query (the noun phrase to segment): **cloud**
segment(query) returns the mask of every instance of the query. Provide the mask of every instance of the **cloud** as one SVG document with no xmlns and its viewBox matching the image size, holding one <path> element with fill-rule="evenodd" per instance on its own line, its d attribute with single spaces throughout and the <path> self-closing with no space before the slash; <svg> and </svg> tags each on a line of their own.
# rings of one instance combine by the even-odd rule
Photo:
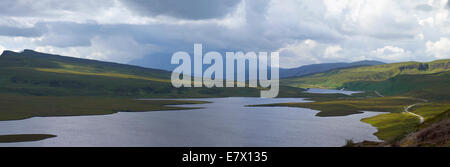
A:
<svg viewBox="0 0 450 167">
<path fill-rule="evenodd" d="M 101 32 L 102 27 L 98 24 L 94 23 L 84 23 L 84 24 L 69 22 L 41 22 L 36 24 L 36 28 L 42 27 L 46 28 L 48 32 L 42 35 L 40 40 L 35 42 L 36 44 L 45 46 L 48 45 L 58 47 L 64 47 L 85 46 L 91 46 L 91 39 L 98 35 L 107 35 Z"/>
<path fill-rule="evenodd" d="M 372 58 L 379 60 L 383 60 L 396 61 L 403 60 L 411 58 L 411 53 L 410 51 L 406 51 L 402 48 L 401 48 L 394 46 L 384 46 L 383 48 L 379 48 L 371 52 L 372 54 Z"/>
<path fill-rule="evenodd" d="M 7 49 L 1 45 L 0 46 L 0 53 L 3 53 L 4 49 L 5 50 Z"/>
<path fill-rule="evenodd" d="M 412 38 L 417 32 L 417 18 L 412 15 L 410 10 L 405 9 L 404 3 L 396 1 L 387 0 L 369 1 L 351 0 L 343 1 L 325 0 L 324 3 L 326 7 L 326 17 L 330 18 L 336 25 L 333 25 L 343 33 L 368 36 L 376 38 L 385 39 Z"/>
<path fill-rule="evenodd" d="M 441 40 L 435 42 L 429 41 L 426 42 L 426 51 L 428 55 L 438 59 L 445 59 L 450 58 L 450 40 L 447 38 L 443 37 L 439 39 Z"/>
<path fill-rule="evenodd" d="M 141 58 L 146 55 L 157 51 L 159 49 L 155 46 L 150 44 L 142 45 L 137 42 L 131 38 L 126 36 L 109 36 L 107 37 L 95 37 L 90 41 L 91 45 L 90 47 L 84 47 L 80 46 L 72 47 L 66 47 L 64 48 L 48 46 L 39 46 L 35 48 L 38 51 L 66 55 L 70 55 L 74 57 L 107 61 L 116 62 L 129 62 L 127 61 Z"/>
<path fill-rule="evenodd" d="M 428 12 L 433 10 L 433 7 L 427 4 L 419 4 L 421 5 L 417 5 L 415 9 L 421 11 Z"/>
<path fill-rule="evenodd" d="M 279 49 L 278 51 L 280 54 L 280 67 L 287 68 L 291 68 L 296 67 L 307 64 L 316 63 L 321 62 L 313 55 L 318 54 L 318 44 L 316 41 L 310 40 L 304 40 L 306 41 L 296 43 L 294 44 L 290 44 L 284 47 Z"/>
<path fill-rule="evenodd" d="M 70 56 L 137 64 L 143 66 L 170 69 L 170 56 L 177 51 L 192 52 L 194 43 L 202 43 L 205 51 L 218 51 L 222 53 L 229 51 L 263 51 L 267 52 L 280 51 L 281 67 L 294 67 L 313 63 L 340 62 L 373 59 L 389 62 L 417 60 L 427 61 L 446 56 L 445 39 L 450 39 L 450 20 L 447 0 L 420 0 L 402 1 L 380 0 L 344 0 L 340 1 L 330 0 L 282 0 L 233 0 L 229 1 L 207 0 L 187 1 L 165 0 L 96 0 L 67 1 L 47 0 L 38 1 L 18 0 L 0 1 L 0 45 L 12 50 L 33 49 Z"/>
<path fill-rule="evenodd" d="M 280 54 L 280 67 L 285 68 L 290 68 L 297 67 L 303 65 L 320 63 L 329 62 L 338 62 L 353 61 L 347 58 L 343 53 L 344 49 L 338 45 L 331 45 L 323 43 L 320 43 L 316 41 L 308 39 L 303 41 L 297 41 L 296 43 L 287 45 L 277 50 Z"/>
<path fill-rule="evenodd" d="M 326 48 L 324 54 L 324 58 L 334 59 L 338 58 L 342 58 L 341 51 L 344 49 L 340 46 L 330 46 Z"/>
<path fill-rule="evenodd" d="M 44 34 L 46 30 L 44 29 L 34 27 L 28 28 L 22 28 L 6 26 L 0 26 L 0 36 L 11 36 L 32 37 L 38 37 L 43 35 Z"/>
<path fill-rule="evenodd" d="M 32 1 L 28 0 L 2 0 L 0 3 L 0 14 L 4 16 L 18 16 L 22 17 L 29 16 L 37 16 L 42 15 L 47 16 L 60 14 L 62 12 L 87 12 L 91 11 L 95 9 L 111 7 L 113 5 L 113 1 L 107 0 L 97 0 L 95 1 L 89 0 L 67 1 L 49 0 Z"/>
<path fill-rule="evenodd" d="M 122 0 L 122 2 L 134 11 L 138 12 L 139 14 L 153 16 L 169 16 L 177 18 L 197 20 L 200 19 L 204 19 L 221 18 L 235 10 L 237 5 L 241 1 L 239 0 L 197 0 L 182 1 L 174 0 L 163 0 L 165 1 L 157 0 Z"/>
<path fill-rule="evenodd" d="M 5 16 L 16 16 L 23 17 L 30 16 L 34 17 L 38 16 L 47 16 L 45 17 L 53 16 L 57 16 L 62 13 L 67 12 L 67 13 L 72 12 L 78 12 L 89 13 L 98 9 L 111 7 L 115 1 L 107 0 L 85 0 L 69 1 L 47 0 L 32 1 L 30 0 L 2 0 L 0 3 L 0 15 Z"/>
</svg>

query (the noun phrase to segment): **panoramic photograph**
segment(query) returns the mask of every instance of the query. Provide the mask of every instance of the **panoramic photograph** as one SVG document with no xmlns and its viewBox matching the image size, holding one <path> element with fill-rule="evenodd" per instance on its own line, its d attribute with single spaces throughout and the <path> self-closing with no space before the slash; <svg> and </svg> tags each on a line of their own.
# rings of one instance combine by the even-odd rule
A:
<svg viewBox="0 0 450 167">
<path fill-rule="evenodd" d="M 52 0 L 31 1 L 26 0 L 1 0 L 0 8 L 0 147 L 182 147 L 186 148 L 205 147 L 258 147 L 376 147 L 450 147 L 450 1 L 444 0 L 204 0 L 85 0 L 72 1 Z M 234 160 L 232 154 L 200 154 L 186 150 L 175 159 L 185 162 L 201 161 L 215 164 L 219 159 Z M 269 152 L 251 152 L 250 161 L 265 161 L 275 156 Z"/>
</svg>

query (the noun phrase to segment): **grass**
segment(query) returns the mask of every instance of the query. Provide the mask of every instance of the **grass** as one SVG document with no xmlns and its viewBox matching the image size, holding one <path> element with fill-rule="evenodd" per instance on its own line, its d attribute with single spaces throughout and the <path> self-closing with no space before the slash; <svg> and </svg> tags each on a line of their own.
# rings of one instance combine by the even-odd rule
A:
<svg viewBox="0 0 450 167">
<path fill-rule="evenodd" d="M 46 134 L 15 134 L 11 135 L 0 135 L 0 143 L 7 143 L 22 142 L 37 141 L 46 139 L 56 137 L 56 135 Z"/>
<path fill-rule="evenodd" d="M 89 96 L 143 98 L 189 98 L 220 97 L 259 97 L 261 88 L 240 88 L 236 87 L 232 88 L 208 88 L 204 87 L 200 88 L 174 88 L 171 83 L 163 78 L 157 79 L 137 75 L 114 73 L 98 73 L 73 71 L 62 69 L 52 69 L 5 67 L 0 67 L 0 93 L 42 96 Z M 280 90 L 279 97 L 299 97 L 303 89 L 284 86 L 280 86 Z"/>
<path fill-rule="evenodd" d="M 216 97 L 259 97 L 261 88 L 208 88 L 204 87 L 198 88 L 174 88 L 170 80 L 171 72 L 128 65 L 106 62 L 53 55 L 26 50 L 22 53 L 18 53 L 6 51 L 0 57 L 0 93 L 40 96 L 90 96 L 113 97 L 144 98 L 193 98 Z M 284 86 L 280 86 L 280 97 L 298 97 L 303 89 Z"/>
<path fill-rule="evenodd" d="M 397 143 L 399 146 L 408 147 L 450 147 L 450 138 L 449 134 L 450 130 L 450 108 L 446 107 L 441 109 L 434 108 L 439 111 L 445 111 L 443 112 L 433 112 L 438 114 L 433 117 L 428 119 L 422 124 L 418 126 L 417 131 L 409 135 Z M 426 106 L 419 108 L 419 110 L 422 108 L 429 108 Z M 443 106 L 438 104 L 436 105 Z"/>
<path fill-rule="evenodd" d="M 344 84 L 344 88 L 352 90 L 377 91 L 386 96 L 396 96 L 400 95 L 420 98 L 437 101 L 447 100 L 450 99 L 450 88 L 447 83 L 450 83 L 450 71 L 432 74 L 417 74 L 413 75 L 409 74 L 399 75 L 384 81 L 365 81 L 351 82 Z"/>
<path fill-rule="evenodd" d="M 362 100 L 347 100 L 353 97 L 340 97 L 335 99 L 329 98 L 316 98 L 315 102 L 311 103 L 295 104 L 275 104 L 271 106 L 281 105 L 285 106 L 309 108 L 322 111 L 317 114 L 319 116 L 338 116 L 359 113 L 364 110 L 369 111 L 385 111 L 390 113 L 376 116 L 361 120 L 378 128 L 378 132 L 374 134 L 381 139 L 394 143 L 410 133 L 429 126 L 441 118 L 441 116 L 450 110 L 450 88 L 447 83 L 450 83 L 450 60 L 446 60 L 439 60 L 427 63 L 410 62 L 379 65 L 337 70 L 296 78 L 291 78 L 282 80 L 281 84 L 297 87 L 324 88 L 355 90 L 370 92 L 379 92 L 387 98 L 366 98 L 361 96 Z M 401 113 L 407 105 L 418 103 L 421 101 L 407 101 L 398 101 L 396 98 L 391 101 L 389 99 L 396 96 L 400 96 L 426 99 L 430 102 L 416 105 L 409 110 L 424 117 L 425 122 L 420 124 L 419 119 L 411 114 Z M 373 94 L 368 96 L 376 97 Z"/>
<path fill-rule="evenodd" d="M 356 67 L 358 68 L 341 69 L 302 77 L 292 78 L 281 80 L 281 84 L 290 86 L 299 87 L 324 88 L 335 89 L 345 87 L 345 84 L 353 82 L 375 82 L 384 81 L 394 77 L 398 75 L 413 74 L 415 75 L 420 74 L 432 74 L 442 72 L 449 71 L 450 61 L 449 59 L 445 60 L 441 60 L 425 63 L 414 62 L 410 62 L 387 64 L 372 66 Z"/>
<path fill-rule="evenodd" d="M 250 88 L 234 88 L 230 89 L 220 88 L 183 88 L 177 89 L 173 87 L 170 81 L 171 72 L 167 71 L 151 69 L 128 65 L 75 58 L 46 54 L 27 50 L 22 53 L 18 53 L 6 51 L 0 57 L 0 93 L 42 96 L 90 96 L 143 98 L 162 97 L 169 98 L 178 97 L 182 98 L 187 97 L 216 97 L 239 96 L 259 96 L 260 89 Z"/>
<path fill-rule="evenodd" d="M 419 123 L 419 119 L 411 114 L 404 113 L 404 108 L 409 105 L 417 103 L 422 101 L 413 98 L 401 97 L 378 97 L 376 98 L 352 99 L 323 101 L 306 103 L 285 103 L 277 104 L 259 105 L 262 106 L 284 106 L 293 107 L 308 108 L 321 111 L 315 115 L 318 116 L 324 117 L 339 116 L 343 116 L 361 113 L 364 111 L 391 112 L 386 114 L 381 114 L 373 117 L 362 119 L 363 122 L 371 124 L 373 126 L 378 128 L 378 130 L 374 135 L 383 140 L 393 140 L 415 130 Z"/>
<path fill-rule="evenodd" d="M 325 98 L 316 98 L 324 101 L 311 102 L 307 103 L 288 103 L 274 104 L 254 105 L 257 106 L 284 106 L 293 107 L 308 108 L 321 111 L 316 116 L 328 117 L 333 116 L 343 116 L 360 113 L 364 111 L 388 112 L 390 113 L 382 114 L 372 117 L 363 119 L 360 121 L 370 124 L 379 130 L 374 134 L 380 139 L 390 142 L 394 142 L 398 141 L 408 134 L 435 122 L 438 117 L 443 114 L 450 111 L 450 103 L 446 102 L 431 102 L 423 103 L 418 99 L 406 97 L 387 97 L 365 98 L 361 95 L 371 95 L 369 94 L 362 94 L 360 95 L 345 97 L 343 97 L 348 99 L 337 99 L 331 100 L 332 96 Z M 411 108 L 410 111 L 424 117 L 425 121 L 421 126 L 419 118 L 410 114 L 404 112 L 405 107 L 417 103 L 421 103 Z"/>
<path fill-rule="evenodd" d="M 410 107 L 411 112 L 415 113 L 423 117 L 425 122 L 430 121 L 436 117 L 436 116 L 441 114 L 447 111 L 448 110 L 450 110 L 450 102 L 432 102 L 430 103 L 425 103 L 417 105 L 411 108 Z"/>
<path fill-rule="evenodd" d="M 430 126 L 431 125 L 447 119 L 450 119 L 450 108 L 443 108 L 442 110 L 448 109 L 447 110 L 439 114 L 438 114 L 432 118 L 426 120 L 423 124 L 419 126 L 419 129 L 423 129 Z"/>
<path fill-rule="evenodd" d="M 419 100 L 405 97 L 380 97 L 376 98 L 356 99 L 330 100 L 332 101 L 324 101 L 305 103 L 287 103 L 273 104 L 257 105 L 260 106 L 283 106 L 292 107 L 309 108 L 315 110 L 321 111 L 315 115 L 318 116 L 324 117 L 335 116 L 344 116 L 348 115 L 361 113 L 364 111 L 390 112 L 398 113 L 403 112 L 405 107 L 412 104 L 419 102 Z"/>
<path fill-rule="evenodd" d="M 133 98 L 137 97 L 148 98 L 157 97 L 159 98 L 164 97 L 171 98 L 176 97 L 180 98 L 189 97 L 216 97 L 239 96 L 259 96 L 260 90 L 255 88 L 177 88 L 172 87 L 171 83 L 148 80 L 141 78 L 137 76 L 133 77 L 127 74 L 113 74 L 117 76 L 109 76 L 104 73 L 97 75 L 92 75 L 88 73 L 80 74 L 79 72 L 67 73 L 63 73 L 48 71 L 43 71 L 27 68 L 8 68 L 0 68 L 0 93 L 19 94 L 25 95 L 46 96 L 93 96 L 116 97 L 129 97 Z M 290 91 L 294 89 L 301 90 L 297 88 L 288 88 Z"/>
<path fill-rule="evenodd" d="M 139 101 L 131 98 L 149 98 L 228 97 L 236 96 L 247 97 L 259 97 L 261 89 L 257 88 L 173 88 L 170 82 L 170 72 L 127 65 L 46 54 L 30 51 L 24 51 L 23 53 L 7 52 L 0 56 L 0 120 L 14 120 L 34 117 L 92 115 L 99 115 L 110 114 L 122 111 L 146 111 L 187 109 L 180 107 L 168 107 L 169 104 L 204 103 L 204 102 L 174 100 L 161 100 Z M 447 84 L 450 83 L 449 60 L 440 60 L 427 63 L 409 62 L 352 68 L 335 70 L 303 77 L 284 79 L 280 81 L 280 97 L 301 97 L 316 101 L 311 103 L 299 103 L 269 104 L 263 106 L 285 106 L 309 108 L 319 110 L 318 116 L 341 116 L 360 113 L 364 111 L 379 111 L 391 112 L 362 120 L 378 128 L 377 136 L 381 139 L 388 140 L 395 140 L 416 129 L 429 125 L 449 109 L 450 89 Z M 336 88 L 343 88 L 351 90 L 363 90 L 367 92 L 350 96 L 341 94 L 316 94 L 306 93 L 301 89 L 295 87 Z M 428 99 L 433 102 L 413 107 L 411 111 L 425 117 L 425 123 L 418 126 L 418 118 L 411 115 L 401 113 L 405 106 L 419 102 L 413 98 L 397 97 L 391 96 L 404 96 Z M 35 134 L 13 135 L 0 136 L 7 139 L 12 137 L 21 140 L 46 138 L 50 136 Z M 391 97 L 377 97 L 374 90 Z"/>
<path fill-rule="evenodd" d="M 95 115 L 102 115 L 111 114 L 119 112 L 136 112 L 151 111 L 170 110 L 193 109 L 185 107 L 165 106 L 168 105 L 191 104 L 196 104 L 207 103 L 202 101 L 172 100 L 137 100 L 125 98 L 90 97 L 59 97 L 37 96 L 26 96 L 16 95 L 0 94 L 0 121 L 24 119 L 34 117 L 66 116 Z"/>
<path fill-rule="evenodd" d="M 418 118 L 410 114 L 404 113 L 390 113 L 386 114 L 383 114 L 368 118 L 365 118 L 360 121 L 370 124 L 378 129 L 378 130 L 375 134 L 379 139 L 387 141 L 393 141 L 403 137 L 403 136 L 416 130 L 416 127 L 420 124 Z"/>
<path fill-rule="evenodd" d="M 128 79 L 135 79 L 146 80 L 150 81 L 163 82 L 169 83 L 172 82 L 168 79 L 164 79 L 148 77 L 134 75 L 128 74 L 115 73 L 101 72 L 83 72 L 65 69 L 60 69 L 42 68 L 34 68 L 34 70 L 46 72 L 50 72 L 68 74 L 88 75 L 93 76 L 101 76 L 112 77 Z"/>
</svg>

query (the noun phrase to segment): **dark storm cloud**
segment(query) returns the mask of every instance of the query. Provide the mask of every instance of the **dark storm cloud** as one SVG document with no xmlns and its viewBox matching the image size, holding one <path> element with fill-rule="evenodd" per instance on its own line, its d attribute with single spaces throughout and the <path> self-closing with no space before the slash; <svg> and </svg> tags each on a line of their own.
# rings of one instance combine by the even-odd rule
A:
<svg viewBox="0 0 450 167">
<path fill-rule="evenodd" d="M 132 10 L 140 14 L 144 15 L 155 16 L 164 15 L 179 18 L 196 20 L 203 19 L 220 18 L 233 11 L 236 7 L 240 0 L 181 0 L 183 1 L 175 0 L 167 0 L 163 1 L 159 0 L 122 0 L 122 2 Z"/>
</svg>

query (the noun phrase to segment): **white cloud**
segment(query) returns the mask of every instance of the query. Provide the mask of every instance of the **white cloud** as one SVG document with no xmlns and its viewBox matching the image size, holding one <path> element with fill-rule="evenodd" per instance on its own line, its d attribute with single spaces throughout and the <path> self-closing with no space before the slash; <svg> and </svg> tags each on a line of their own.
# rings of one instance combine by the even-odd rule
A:
<svg viewBox="0 0 450 167">
<path fill-rule="evenodd" d="M 308 39 L 300 42 L 295 42 L 294 44 L 290 44 L 277 50 L 280 54 L 280 67 L 286 68 L 290 68 L 297 67 L 301 65 L 312 64 L 326 62 L 334 62 L 351 61 L 342 54 L 344 49 L 338 45 L 331 45 L 320 43 L 316 41 Z"/>
<path fill-rule="evenodd" d="M 309 64 L 313 63 L 317 63 L 321 62 L 314 56 L 317 52 L 317 50 L 316 50 L 318 46 L 317 42 L 312 40 L 304 40 L 306 41 L 299 42 L 292 44 L 290 44 L 284 47 L 279 49 L 280 50 L 276 51 L 280 53 L 280 67 L 285 68 L 290 68 L 297 67 L 301 65 Z"/>
<path fill-rule="evenodd" d="M 412 15 L 413 9 L 412 7 L 409 2 L 386 0 L 345 0 L 341 1 L 331 0 L 325 0 L 324 3 L 326 7 L 326 15 L 328 18 L 336 20 L 337 25 L 339 29 L 347 33 L 353 33 L 370 36 L 378 38 L 405 38 L 413 36 L 417 31 L 416 26 L 417 22 L 415 17 Z M 410 5 L 412 9 L 408 9 Z"/>
<path fill-rule="evenodd" d="M 406 51 L 402 48 L 401 48 L 394 46 L 384 46 L 386 47 L 376 49 L 371 52 L 372 53 L 372 57 L 379 60 L 398 61 L 411 59 L 411 53 L 410 51 Z"/>
<path fill-rule="evenodd" d="M 428 18 L 420 19 L 419 18 L 418 23 L 423 26 L 428 26 L 426 25 L 430 26 L 434 26 L 434 18 L 432 17 L 426 17 Z"/>
<path fill-rule="evenodd" d="M 3 53 L 4 49 L 5 50 L 7 49 L 1 45 L 0 46 L 0 53 Z"/>
<path fill-rule="evenodd" d="M 446 59 L 450 58 L 450 41 L 448 38 L 442 37 L 444 38 L 440 38 L 440 40 L 435 42 L 429 41 L 426 42 L 426 51 L 429 56 L 439 59 Z"/>
<path fill-rule="evenodd" d="M 0 36 L 0 45 L 4 47 L 6 51 L 7 50 L 16 51 L 16 52 L 21 51 L 25 49 L 32 49 L 36 47 L 36 45 L 34 45 L 33 41 L 40 40 L 37 38 L 17 37 L 8 37 Z"/>
<path fill-rule="evenodd" d="M 424 40 L 425 37 L 423 33 L 420 33 L 416 35 L 415 38 L 416 39 L 420 40 Z"/>
<path fill-rule="evenodd" d="M 331 46 L 327 47 L 324 54 L 324 58 L 336 59 L 337 58 L 342 58 L 341 51 L 343 50 L 341 46 Z"/>
<path fill-rule="evenodd" d="M 12 50 L 32 49 L 70 56 L 120 62 L 125 63 L 132 61 L 153 67 L 163 68 L 168 66 L 170 58 L 174 51 L 191 51 L 193 43 L 202 42 L 207 50 L 226 51 L 280 51 L 280 66 L 285 67 L 294 67 L 313 63 L 340 62 L 373 59 L 389 62 L 417 60 L 428 61 L 438 58 L 447 58 L 448 39 L 450 39 L 450 18 L 446 0 L 414 0 L 406 1 L 378 0 L 267 0 L 250 0 L 234 1 L 226 11 L 204 11 L 199 15 L 184 16 L 184 12 L 197 12 L 171 8 L 166 11 L 150 11 L 146 14 L 138 13 L 120 0 L 109 0 L 92 2 L 87 0 L 66 2 L 51 0 L 33 1 L 21 0 L 17 1 L 5 0 L 0 3 L 0 35 L 0 46 Z M 165 5 L 160 1 L 151 1 L 156 5 Z M 157 6 L 144 7 L 151 10 Z M 145 64 L 144 60 L 152 60 Z"/>
</svg>

